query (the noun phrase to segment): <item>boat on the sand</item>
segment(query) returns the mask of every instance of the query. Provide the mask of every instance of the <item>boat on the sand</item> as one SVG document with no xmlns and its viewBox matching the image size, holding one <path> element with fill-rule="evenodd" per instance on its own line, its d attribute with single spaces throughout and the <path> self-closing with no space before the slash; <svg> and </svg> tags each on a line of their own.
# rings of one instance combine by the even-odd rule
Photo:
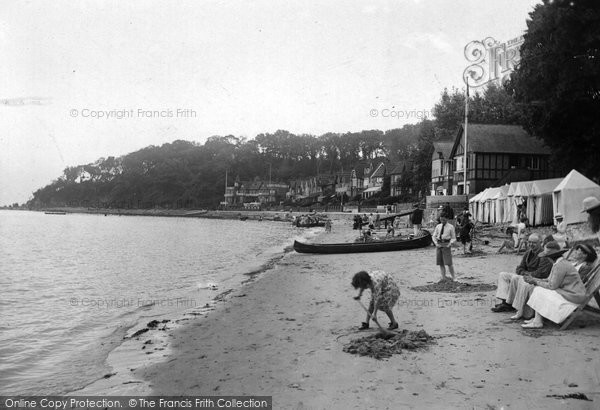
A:
<svg viewBox="0 0 600 410">
<path fill-rule="evenodd" d="M 312 244 L 295 241 L 293 246 L 295 251 L 301 253 L 335 254 L 342 253 L 376 252 L 405 250 L 421 248 L 429 246 L 432 242 L 430 232 L 423 230 L 421 235 L 415 237 L 397 238 L 386 240 L 375 240 L 366 242 L 344 243 L 318 243 Z"/>
</svg>

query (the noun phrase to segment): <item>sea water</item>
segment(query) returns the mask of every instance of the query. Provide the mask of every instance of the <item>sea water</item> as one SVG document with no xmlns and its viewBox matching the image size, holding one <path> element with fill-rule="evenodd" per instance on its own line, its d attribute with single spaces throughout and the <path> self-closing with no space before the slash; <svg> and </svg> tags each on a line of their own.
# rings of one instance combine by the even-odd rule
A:
<svg viewBox="0 0 600 410">
<path fill-rule="evenodd" d="M 119 345 L 130 328 L 156 318 L 175 318 L 203 305 L 221 291 L 240 287 L 244 279 L 269 267 L 289 249 L 294 239 L 315 233 L 295 228 L 284 222 L 221 220 L 195 218 L 111 216 L 82 214 L 48 215 L 39 212 L 17 211 L 0 211 L 0 284 L 2 291 L 0 302 L 0 394 L 62 394 L 74 391 L 96 380 L 108 371 L 105 361 L 110 351 Z"/>
</svg>

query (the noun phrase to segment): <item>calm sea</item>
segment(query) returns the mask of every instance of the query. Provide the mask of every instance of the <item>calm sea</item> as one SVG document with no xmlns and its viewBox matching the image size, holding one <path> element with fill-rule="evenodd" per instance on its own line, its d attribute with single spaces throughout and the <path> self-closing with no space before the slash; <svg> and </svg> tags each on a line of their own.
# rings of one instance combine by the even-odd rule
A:
<svg viewBox="0 0 600 410">
<path fill-rule="evenodd" d="M 54 215 L 32 212 L 0 211 L 0 284 L 2 291 L 0 302 L 0 394 L 62 394 L 83 387 L 107 372 L 105 360 L 109 352 L 117 346 L 132 326 L 157 318 L 180 317 L 186 312 L 203 306 L 221 291 L 238 288 L 248 273 L 260 272 L 282 256 L 297 236 L 315 234 L 294 228 L 283 222 L 219 220 L 183 218 L 113 216 L 76 214 Z M 216 292 L 209 284 L 219 286 Z"/>
</svg>

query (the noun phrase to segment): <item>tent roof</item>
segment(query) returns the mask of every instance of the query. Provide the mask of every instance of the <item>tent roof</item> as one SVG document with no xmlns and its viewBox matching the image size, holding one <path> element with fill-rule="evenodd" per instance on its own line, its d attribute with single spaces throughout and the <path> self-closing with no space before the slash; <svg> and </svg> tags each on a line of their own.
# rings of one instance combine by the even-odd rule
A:
<svg viewBox="0 0 600 410">
<path fill-rule="evenodd" d="M 533 181 L 522 181 L 524 182 L 519 182 L 514 192 L 514 196 L 518 196 L 525 197 L 530 195 L 531 193 L 531 188 L 533 184 Z"/>
<path fill-rule="evenodd" d="M 492 198 L 490 199 L 500 199 L 505 198 L 509 188 L 508 184 L 507 184 L 500 187 L 498 187 L 496 192 Z"/>
<path fill-rule="evenodd" d="M 574 189 L 589 188 L 598 187 L 598 185 L 577 171 L 573 170 L 554 188 L 553 192 L 557 192 L 561 191 L 565 189 Z"/>
<path fill-rule="evenodd" d="M 484 202 L 488 200 L 491 200 L 496 194 L 500 192 L 500 188 L 489 188 L 484 195 L 480 198 L 480 202 Z"/>
<path fill-rule="evenodd" d="M 487 189 L 486 187 L 486 190 L 480 192 L 470 199 L 469 202 L 474 202 L 479 201 L 479 200 L 485 192 Z"/>
<path fill-rule="evenodd" d="M 507 194 L 507 196 L 514 196 L 514 193 L 519 183 L 520 182 L 512 182 L 511 184 L 510 182 L 509 188 Z"/>
<path fill-rule="evenodd" d="M 534 196 L 540 196 L 540 195 L 552 193 L 557 186 L 564 178 L 556 178 L 552 179 L 539 180 L 533 181 L 533 184 L 531 188 L 531 195 Z"/>
</svg>

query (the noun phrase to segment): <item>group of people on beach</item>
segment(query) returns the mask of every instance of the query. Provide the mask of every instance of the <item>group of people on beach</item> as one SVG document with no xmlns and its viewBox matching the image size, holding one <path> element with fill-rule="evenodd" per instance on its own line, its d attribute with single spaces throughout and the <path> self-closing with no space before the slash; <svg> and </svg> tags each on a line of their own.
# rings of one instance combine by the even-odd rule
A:
<svg viewBox="0 0 600 410">
<path fill-rule="evenodd" d="M 567 319 L 579 305 L 590 302 L 592 297 L 586 289 L 586 285 L 599 271 L 600 260 L 593 246 L 594 241 L 579 242 L 569 247 L 562 215 L 556 215 L 557 225 L 556 232 L 542 239 L 537 233 L 530 234 L 526 241 L 528 249 L 514 272 L 499 272 L 496 296 L 501 302 L 491 309 L 495 313 L 512 311 L 516 313 L 510 319 L 517 320 L 524 319 L 523 328 L 543 328 L 544 318 L 559 324 Z M 592 231 L 596 236 L 595 240 L 600 241 L 600 200 L 594 197 L 589 197 L 583 200 L 583 212 L 588 212 L 588 223 Z"/>
<path fill-rule="evenodd" d="M 522 328 L 543 328 L 544 318 L 559 324 L 567 319 L 580 304 L 589 302 L 592 296 L 587 290 L 585 284 L 593 280 L 600 274 L 600 259 L 593 245 L 587 242 L 576 243 L 569 248 L 561 246 L 554 236 L 546 237 L 545 244 L 538 234 L 533 233 L 527 239 L 527 249 L 514 273 L 510 272 L 499 273 L 496 297 L 502 301 L 491 309 L 494 313 L 509 311 L 515 312 L 511 319 L 516 320 L 525 319 Z M 384 311 L 390 320 L 388 330 L 397 329 L 398 325 L 392 310 L 399 298 L 400 291 L 392 276 L 385 272 L 375 270 L 370 272 L 362 271 L 355 274 L 352 280 L 352 286 L 360 292 L 353 298 L 359 301 L 365 289 L 371 290 L 371 298 L 365 321 L 361 323 L 360 330 L 368 329 L 371 320 L 377 321 L 376 317 L 377 311 Z M 436 262 L 440 267 L 442 279 L 446 279 L 446 265 L 453 281 L 455 277 L 450 247 L 456 240 L 455 227 L 447 221 L 454 216 L 441 208 L 439 215 L 439 222 L 435 228 L 432 238 L 436 248 Z M 600 199 L 593 197 L 584 198 L 582 212 L 588 212 L 588 223 L 595 236 L 594 241 L 600 242 Z M 472 231 L 470 215 L 466 209 L 458 222 L 461 230 L 467 225 L 468 233 Z"/>
</svg>

